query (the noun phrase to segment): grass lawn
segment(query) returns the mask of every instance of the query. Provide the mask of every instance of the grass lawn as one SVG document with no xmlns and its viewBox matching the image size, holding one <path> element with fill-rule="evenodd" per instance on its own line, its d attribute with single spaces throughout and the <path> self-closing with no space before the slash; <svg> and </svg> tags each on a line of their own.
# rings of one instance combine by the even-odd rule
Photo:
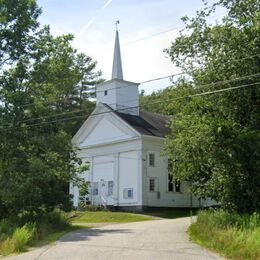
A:
<svg viewBox="0 0 260 260">
<path fill-rule="evenodd" d="M 184 209 L 162 208 L 152 208 L 144 211 L 140 213 L 118 212 L 104 211 L 96 211 L 76 212 L 76 216 L 72 220 L 73 223 L 122 223 L 142 221 L 149 220 L 153 220 L 157 218 L 157 217 L 171 219 L 190 216 L 190 209 Z M 195 214 L 195 211 L 192 212 Z"/>
<path fill-rule="evenodd" d="M 98 211 L 92 212 L 88 211 L 90 212 L 80 212 L 78 217 L 73 218 L 72 222 L 77 223 L 113 223 L 111 222 L 118 223 L 124 223 L 142 221 L 148 220 L 152 220 L 155 219 L 151 216 L 145 216 L 140 214 L 123 212 Z"/>
</svg>

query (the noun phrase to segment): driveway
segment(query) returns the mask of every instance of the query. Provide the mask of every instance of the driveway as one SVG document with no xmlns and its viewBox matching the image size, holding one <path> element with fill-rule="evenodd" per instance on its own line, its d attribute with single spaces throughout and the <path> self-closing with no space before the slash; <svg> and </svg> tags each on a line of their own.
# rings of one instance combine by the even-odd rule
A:
<svg viewBox="0 0 260 260">
<path fill-rule="evenodd" d="M 189 241 L 188 235 L 186 232 L 190 222 L 190 218 L 183 218 L 171 220 L 167 219 L 121 224 L 115 224 L 107 225 L 90 229 L 83 229 L 69 233 L 62 237 L 57 243 L 47 246 L 16 256 L 8 257 L 7 259 L 25 260 L 38 259 L 44 259 L 48 260 L 57 259 L 107 259 L 111 260 L 116 259 L 159 259 L 174 259 L 178 260 L 187 259 L 196 259 L 200 260 L 207 259 L 221 259 L 219 256 Z"/>
</svg>

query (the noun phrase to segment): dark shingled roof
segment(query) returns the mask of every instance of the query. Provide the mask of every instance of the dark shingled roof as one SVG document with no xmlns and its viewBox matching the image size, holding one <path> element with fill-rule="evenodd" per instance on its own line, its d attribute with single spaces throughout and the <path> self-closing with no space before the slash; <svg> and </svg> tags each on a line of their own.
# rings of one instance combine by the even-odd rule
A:
<svg viewBox="0 0 260 260">
<path fill-rule="evenodd" d="M 116 114 L 131 126 L 141 134 L 144 135 L 160 137 L 164 137 L 170 133 L 170 130 L 166 125 L 168 121 L 169 123 L 170 117 L 155 113 L 143 111 L 140 111 L 140 115 L 139 116 L 128 114 L 118 112 L 114 111 Z"/>
</svg>

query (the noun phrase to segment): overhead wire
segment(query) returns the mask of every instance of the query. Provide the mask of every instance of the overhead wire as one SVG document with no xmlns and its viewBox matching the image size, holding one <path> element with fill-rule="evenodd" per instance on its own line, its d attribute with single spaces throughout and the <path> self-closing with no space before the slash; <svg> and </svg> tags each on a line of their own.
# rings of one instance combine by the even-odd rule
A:
<svg viewBox="0 0 260 260">
<path fill-rule="evenodd" d="M 75 119 L 90 117 L 101 115 L 114 112 L 118 112 L 126 110 L 138 108 L 143 107 L 142 105 L 137 105 L 139 106 L 128 107 L 115 110 L 112 110 L 95 113 L 90 114 L 86 115 L 78 116 L 67 118 L 56 120 L 27 125 L 20 126 L 14 127 L 8 127 L 3 129 L 3 126 L 0 130 L 2 132 L 10 130 L 20 129 L 29 127 L 46 125 L 55 123 L 56 122 L 61 122 L 70 120 Z M 200 96 L 203 96 L 222 92 L 229 91 L 237 89 L 246 88 L 246 87 L 259 85 L 260 81 L 252 83 L 241 85 L 233 87 L 226 88 L 218 90 L 204 92 L 175 98 L 164 100 L 164 103 L 170 102 L 175 100 L 184 99 Z M 157 104 L 162 102 L 161 99 L 160 101 L 150 102 L 149 105 L 152 105 Z"/>
<path fill-rule="evenodd" d="M 218 85 L 220 84 L 224 84 L 237 81 L 240 80 L 247 79 L 251 77 L 259 76 L 260 74 L 260 73 L 256 73 L 256 74 L 247 75 L 245 76 L 232 79 L 219 81 L 210 83 L 197 86 L 196 85 L 196 89 L 200 89 L 205 87 Z M 20 123 L 24 123 L 32 121 L 40 120 L 50 118 L 57 117 L 65 115 L 74 114 L 86 111 L 86 109 L 81 109 L 79 110 L 66 112 L 50 115 L 27 119 L 25 120 L 19 121 Z M 128 100 L 127 104 L 128 103 L 133 101 L 137 101 L 137 99 L 131 99 L 133 100 Z"/>
<path fill-rule="evenodd" d="M 170 29 L 159 32 L 152 34 L 146 36 L 138 39 L 121 44 L 122 47 L 127 46 L 133 44 L 137 42 L 143 41 L 147 39 L 152 38 L 159 35 L 171 32 L 172 31 L 180 29 L 184 29 L 186 27 L 182 26 L 177 26 L 179 27 L 174 27 Z M 103 49 L 103 50 L 92 53 L 92 55 L 97 55 L 108 51 L 112 51 L 113 49 L 113 47 L 105 49 Z"/>
<path fill-rule="evenodd" d="M 138 83 L 136 83 L 140 85 L 142 84 L 146 84 L 154 81 L 158 81 L 163 79 L 172 78 L 178 76 L 186 75 L 190 75 L 197 70 L 193 70 L 191 71 L 187 71 L 183 72 L 175 73 L 165 76 L 147 80 Z M 260 56 L 260 52 L 259 54 L 256 54 L 248 56 L 238 59 L 232 59 L 228 61 L 222 63 L 222 65 L 225 64 L 227 64 L 234 61 L 240 61 Z M 19 108 L 25 108 L 37 105 L 34 102 L 23 105 L 19 105 Z M 56 99 L 51 100 L 53 101 L 47 102 L 42 102 L 47 105 L 48 104 L 53 105 L 55 101 L 64 101 L 59 97 Z M 98 93 L 103 91 L 96 90 L 96 87 L 86 90 L 88 91 L 95 90 L 95 91 L 91 93 L 91 92 L 88 94 L 93 94 Z M 132 85 L 133 84 L 128 84 L 123 86 L 112 88 L 110 89 L 116 89 L 128 87 Z"/>
</svg>

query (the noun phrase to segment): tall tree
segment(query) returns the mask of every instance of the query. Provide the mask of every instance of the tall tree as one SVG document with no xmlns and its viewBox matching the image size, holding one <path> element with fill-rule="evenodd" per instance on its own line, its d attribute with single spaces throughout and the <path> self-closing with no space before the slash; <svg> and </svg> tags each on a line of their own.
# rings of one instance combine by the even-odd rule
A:
<svg viewBox="0 0 260 260">
<path fill-rule="evenodd" d="M 258 0 L 219 0 L 212 6 L 206 5 L 205 9 L 198 11 L 195 18 L 183 18 L 188 33 L 182 32 L 181 36 L 176 39 L 167 51 L 173 62 L 189 74 L 189 78 L 179 80 L 163 97 L 165 98 L 171 96 L 176 99 L 164 106 L 165 113 L 174 115 L 171 125 L 172 133 L 167 139 L 165 149 L 175 163 L 177 173 L 179 178 L 191 181 L 193 193 L 201 197 L 211 196 L 225 207 L 243 212 L 259 210 L 260 206 L 260 90 L 260 48 L 260 4 Z M 220 24 L 212 25 L 208 24 L 208 18 L 219 7 L 226 7 L 227 13 Z M 183 98 L 182 97 L 208 91 L 210 92 L 226 88 L 239 87 L 240 88 L 208 95 Z"/>
<path fill-rule="evenodd" d="M 19 1 L 15 0 L 0 0 L 0 70 L 3 65 L 12 63 L 14 60 L 18 60 L 22 55 L 27 53 L 29 50 L 30 43 L 32 39 L 31 34 L 37 29 L 38 25 L 37 19 L 41 12 L 39 8 L 34 0 L 23 0 Z"/>
<path fill-rule="evenodd" d="M 56 206 L 66 207 L 69 203 L 68 182 L 78 180 L 78 173 L 85 169 L 76 154 L 71 144 L 71 138 L 80 125 L 87 117 L 94 107 L 94 103 L 88 100 L 90 95 L 88 90 L 100 81 L 100 72 L 96 70 L 96 63 L 88 56 L 79 53 L 71 47 L 72 35 L 66 35 L 54 37 L 50 34 L 49 27 L 40 28 L 37 21 L 39 9 L 34 1 L 18 0 L 14 1 L 3 1 L 2 11 L 8 10 L 13 6 L 20 6 L 19 12 L 14 13 L 9 25 L 5 25 L 5 20 L 1 21 L 1 28 L 8 28 L 20 20 L 20 11 L 23 10 L 25 15 L 31 23 L 20 27 L 18 32 L 11 36 L 15 38 L 18 45 L 13 45 L 12 41 L 9 41 L 9 34 L 2 34 L 4 44 L 0 45 L 4 64 L 0 81 L 0 110 L 1 114 L 0 121 L 0 147 L 1 151 L 0 164 L 0 214 L 17 214 L 22 211 L 33 212 L 38 212 L 44 209 L 51 209 Z M 12 64 L 11 68 L 8 64 Z"/>
</svg>

